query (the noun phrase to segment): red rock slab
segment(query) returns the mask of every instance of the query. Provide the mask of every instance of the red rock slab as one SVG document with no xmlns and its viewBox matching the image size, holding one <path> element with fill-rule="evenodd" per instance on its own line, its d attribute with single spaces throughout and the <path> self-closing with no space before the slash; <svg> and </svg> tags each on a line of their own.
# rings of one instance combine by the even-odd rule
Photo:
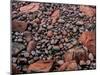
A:
<svg viewBox="0 0 100 75">
<path fill-rule="evenodd" d="M 95 32 L 91 32 L 87 31 L 88 32 L 83 32 L 79 39 L 80 43 L 81 43 L 88 48 L 89 52 L 93 53 L 94 56 L 96 53 L 96 39 Z"/>
<path fill-rule="evenodd" d="M 74 60 L 70 60 L 72 61 L 68 61 L 64 63 L 64 64 L 60 66 L 59 71 L 70 70 L 77 70 L 77 66 L 78 68 L 76 61 Z"/>
<path fill-rule="evenodd" d="M 53 63 L 53 61 L 52 60 L 48 61 L 38 60 L 40 61 L 38 61 L 34 63 L 29 65 L 28 69 L 29 71 L 42 72 L 49 72 L 52 67 Z"/>
<path fill-rule="evenodd" d="M 60 14 L 60 10 L 56 10 L 52 13 L 51 17 L 52 21 L 52 23 L 55 23 L 58 18 L 59 18 Z"/>
<path fill-rule="evenodd" d="M 12 31 L 24 32 L 27 27 L 27 23 L 23 21 L 13 20 L 12 23 Z"/>
<path fill-rule="evenodd" d="M 96 15 L 96 9 L 88 6 L 80 6 L 80 11 L 82 12 L 87 16 L 91 17 Z"/>
<path fill-rule="evenodd" d="M 39 3 L 31 3 L 31 4 L 23 6 L 24 7 L 20 7 L 20 11 L 24 13 L 34 12 L 38 10 L 40 6 L 39 7 Z"/>
</svg>

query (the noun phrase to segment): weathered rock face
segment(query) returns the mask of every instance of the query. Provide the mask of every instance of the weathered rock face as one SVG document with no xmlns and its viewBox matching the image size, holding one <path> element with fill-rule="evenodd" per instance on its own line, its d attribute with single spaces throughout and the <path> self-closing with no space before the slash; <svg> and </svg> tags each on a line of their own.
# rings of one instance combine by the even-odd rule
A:
<svg viewBox="0 0 100 75">
<path fill-rule="evenodd" d="M 23 6 L 24 7 L 20 7 L 20 11 L 23 13 L 35 12 L 36 11 L 39 9 L 39 3 L 31 3 L 31 4 Z"/>
<path fill-rule="evenodd" d="M 24 32 L 27 27 L 27 23 L 26 23 L 23 21 L 13 20 L 12 23 L 12 31 Z"/>
<path fill-rule="evenodd" d="M 95 41 L 96 37 L 95 39 L 96 35 L 95 37 L 95 32 L 83 32 L 79 39 L 80 43 L 81 43 L 88 48 L 89 52 L 93 53 L 95 56 L 96 52 L 96 39 Z"/>
<path fill-rule="evenodd" d="M 38 61 L 34 63 L 29 65 L 28 69 L 29 71 L 42 72 L 49 72 L 52 67 L 53 63 L 53 61 L 52 60 L 46 61 L 38 60 L 40 61 Z"/>
</svg>

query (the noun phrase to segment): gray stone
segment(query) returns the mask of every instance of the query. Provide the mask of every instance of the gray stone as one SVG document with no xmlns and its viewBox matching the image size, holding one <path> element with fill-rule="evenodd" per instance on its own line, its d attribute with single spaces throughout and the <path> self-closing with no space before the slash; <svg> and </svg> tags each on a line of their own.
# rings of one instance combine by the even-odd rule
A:
<svg viewBox="0 0 100 75">
<path fill-rule="evenodd" d="M 54 26 L 50 25 L 46 28 L 48 29 L 52 29 L 53 27 Z"/>
<path fill-rule="evenodd" d="M 20 34 L 17 32 L 15 32 L 15 35 L 18 36 Z"/>
<path fill-rule="evenodd" d="M 34 55 L 37 53 L 35 51 L 31 51 L 31 54 Z"/>
<path fill-rule="evenodd" d="M 82 21 L 77 21 L 76 24 L 79 25 L 83 25 L 85 23 Z"/>
<path fill-rule="evenodd" d="M 17 59 L 18 58 L 13 57 L 12 60 L 13 63 L 16 63 Z"/>
<path fill-rule="evenodd" d="M 30 54 L 27 52 L 25 52 L 24 55 L 24 57 L 29 57 Z"/>
<path fill-rule="evenodd" d="M 53 38 L 51 41 L 51 44 L 55 44 L 55 40 Z"/>
<path fill-rule="evenodd" d="M 53 46 L 52 50 L 53 49 L 54 50 L 58 50 L 56 51 L 60 50 L 60 47 L 59 46 Z"/>
<path fill-rule="evenodd" d="M 21 42 L 24 40 L 20 38 L 16 41 Z"/>
<path fill-rule="evenodd" d="M 58 22 L 61 23 L 65 23 L 65 20 L 61 19 L 59 19 Z"/>
<path fill-rule="evenodd" d="M 48 49 L 49 51 L 52 47 L 50 44 L 48 47 Z"/>
</svg>

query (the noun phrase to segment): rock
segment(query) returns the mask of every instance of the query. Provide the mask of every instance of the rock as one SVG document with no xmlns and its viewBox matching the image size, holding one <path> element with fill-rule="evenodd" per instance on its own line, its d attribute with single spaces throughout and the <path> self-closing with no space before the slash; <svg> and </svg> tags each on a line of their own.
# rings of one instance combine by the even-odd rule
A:
<svg viewBox="0 0 100 75">
<path fill-rule="evenodd" d="M 15 35 L 18 36 L 19 34 L 19 32 L 15 32 Z"/>
<path fill-rule="evenodd" d="M 24 45 L 20 43 L 14 43 L 16 42 L 12 43 L 12 55 L 17 55 L 21 50 L 25 48 L 25 46 Z"/>
<path fill-rule="evenodd" d="M 80 65 L 86 65 L 86 62 L 84 60 L 80 60 Z"/>
<path fill-rule="evenodd" d="M 78 28 L 73 28 L 73 32 L 77 32 Z"/>
<path fill-rule="evenodd" d="M 34 22 L 37 22 L 35 23 L 40 24 L 41 23 L 39 18 L 34 19 L 33 22 L 34 25 Z M 35 18 L 35 16 L 33 17 Z"/>
<path fill-rule="evenodd" d="M 64 62 L 66 63 L 62 64 L 58 70 L 60 71 L 64 71 L 66 68 L 68 64 L 68 62 Z"/>
<path fill-rule="evenodd" d="M 73 52 L 67 51 L 64 55 L 64 61 L 67 62 L 72 60 L 73 58 Z"/>
<path fill-rule="evenodd" d="M 88 65 L 90 65 L 91 61 L 89 60 L 87 60 L 86 63 Z"/>
<path fill-rule="evenodd" d="M 16 63 L 17 59 L 18 58 L 13 57 L 12 60 L 13 63 Z"/>
<path fill-rule="evenodd" d="M 52 13 L 51 17 L 52 21 L 52 23 L 55 23 L 58 18 L 59 18 L 60 14 L 60 10 L 56 10 Z"/>
<path fill-rule="evenodd" d="M 31 53 L 33 56 L 37 53 L 35 51 L 31 51 Z"/>
<path fill-rule="evenodd" d="M 27 66 L 23 66 L 23 71 L 26 72 L 27 70 Z"/>
<path fill-rule="evenodd" d="M 77 62 L 78 64 L 80 61 L 81 60 L 86 61 L 88 58 L 88 52 L 81 48 L 76 48 L 75 53 L 74 51 L 75 54 L 74 55 Z"/>
<path fill-rule="evenodd" d="M 94 57 L 92 53 L 89 53 L 89 58 L 92 62 L 94 59 Z"/>
<path fill-rule="evenodd" d="M 29 42 L 27 46 L 27 51 L 30 53 L 33 49 L 34 51 L 34 49 L 36 46 L 36 42 L 33 40 Z"/>
<path fill-rule="evenodd" d="M 79 13 L 80 18 L 81 17 L 84 17 L 84 13 Z"/>
<path fill-rule="evenodd" d="M 87 47 L 90 53 L 93 53 L 94 57 L 96 54 L 96 45 L 95 32 L 91 32 L 85 31 L 87 32 L 83 32 L 79 39 L 79 42 L 83 44 L 83 45 Z"/>
<path fill-rule="evenodd" d="M 33 58 L 35 60 L 33 61 L 38 61 L 39 60 L 39 56 L 38 58 L 37 56 Z"/>
<path fill-rule="evenodd" d="M 96 15 L 96 9 L 88 6 L 82 6 L 84 5 L 80 6 L 80 11 L 86 15 L 87 16 L 91 17 Z"/>
<path fill-rule="evenodd" d="M 53 44 L 55 44 L 55 40 L 53 38 L 50 43 Z"/>
<path fill-rule="evenodd" d="M 80 48 L 75 48 L 77 47 L 69 49 L 66 53 L 65 51 L 64 58 L 65 62 L 72 61 L 73 59 L 76 60 L 77 63 L 81 62 L 79 61 L 82 60 L 86 61 L 88 59 L 88 55 L 86 51 Z"/>
<path fill-rule="evenodd" d="M 84 22 L 80 20 L 81 21 L 77 21 L 76 24 L 79 25 L 84 25 Z"/>
<path fill-rule="evenodd" d="M 27 27 L 27 23 L 26 23 L 23 21 L 13 20 L 12 23 L 12 31 L 24 32 Z"/>
<path fill-rule="evenodd" d="M 75 70 L 73 71 L 77 70 L 78 65 L 77 64 L 75 60 L 71 61 L 67 66 L 67 69 L 65 70 L 72 70 L 70 71 Z"/>
<path fill-rule="evenodd" d="M 63 41 L 68 42 L 68 39 L 66 38 L 63 39 L 65 40 Z"/>
<path fill-rule="evenodd" d="M 28 52 L 24 52 L 24 57 L 29 57 L 30 54 Z"/>
<path fill-rule="evenodd" d="M 32 40 L 33 38 L 32 34 L 30 33 L 32 32 L 27 31 L 26 30 L 23 34 L 26 41 L 28 42 Z"/>
<path fill-rule="evenodd" d="M 53 48 L 52 49 L 56 51 L 59 51 L 60 49 L 60 47 L 58 46 L 53 46 Z"/>
<path fill-rule="evenodd" d="M 42 25 L 43 28 L 47 28 L 47 25 L 43 24 L 45 25 Z"/>
<path fill-rule="evenodd" d="M 24 40 L 20 38 L 16 41 L 21 42 Z"/>
<path fill-rule="evenodd" d="M 60 66 L 59 71 L 70 70 L 77 70 L 78 66 L 75 60 L 73 60 L 71 61 L 65 62 L 64 64 Z"/>
<path fill-rule="evenodd" d="M 59 40 L 63 43 L 64 43 L 64 39 Z"/>
<path fill-rule="evenodd" d="M 12 74 L 16 74 L 20 73 L 20 70 L 16 68 L 16 67 L 13 63 L 12 65 Z"/>
<path fill-rule="evenodd" d="M 58 22 L 61 23 L 65 23 L 65 20 L 61 19 L 59 19 Z"/>
<path fill-rule="evenodd" d="M 63 29 L 62 33 L 65 37 L 67 34 L 68 33 L 64 30 Z"/>
<path fill-rule="evenodd" d="M 12 48 L 12 55 L 17 55 L 20 51 L 18 48 Z"/>
<path fill-rule="evenodd" d="M 64 64 L 64 61 L 63 60 L 59 60 L 56 62 L 60 65 Z"/>
<path fill-rule="evenodd" d="M 20 11 L 23 13 L 28 13 L 38 11 L 39 7 L 40 7 L 39 4 L 40 3 L 33 3 L 26 5 L 22 7 L 20 7 Z"/>
<path fill-rule="evenodd" d="M 52 37 L 53 36 L 53 32 L 52 31 L 48 31 L 47 34 L 48 37 Z"/>
<path fill-rule="evenodd" d="M 53 63 L 53 61 L 52 60 L 48 61 L 44 61 L 40 60 L 34 63 L 29 65 L 28 69 L 29 71 L 42 72 L 49 72 L 52 67 Z"/>
<path fill-rule="evenodd" d="M 59 44 L 59 47 L 62 48 L 63 48 L 63 44 Z"/>
<path fill-rule="evenodd" d="M 46 28 L 48 29 L 52 29 L 53 27 L 54 26 L 50 25 Z"/>
<path fill-rule="evenodd" d="M 28 62 L 26 58 L 25 58 L 19 57 L 21 58 L 18 58 L 17 64 L 19 64 L 24 65 L 28 63 L 26 62 Z"/>
<path fill-rule="evenodd" d="M 28 64 L 32 64 L 34 61 L 34 59 L 32 59 L 28 61 Z"/>
<path fill-rule="evenodd" d="M 20 50 L 24 49 L 25 47 L 23 44 L 19 43 L 17 43 L 13 42 L 12 44 L 12 48 L 18 48 Z"/>
<path fill-rule="evenodd" d="M 52 56 L 48 56 L 47 59 L 47 60 L 51 60 L 53 57 Z"/>
<path fill-rule="evenodd" d="M 48 47 L 48 50 L 52 49 L 52 46 L 50 44 Z"/>
</svg>

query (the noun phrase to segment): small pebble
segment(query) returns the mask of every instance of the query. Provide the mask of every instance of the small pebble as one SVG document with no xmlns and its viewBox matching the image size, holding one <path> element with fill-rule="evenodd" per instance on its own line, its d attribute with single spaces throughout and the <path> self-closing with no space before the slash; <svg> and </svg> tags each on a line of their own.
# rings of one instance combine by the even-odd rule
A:
<svg viewBox="0 0 100 75">
<path fill-rule="evenodd" d="M 53 46 L 53 50 L 58 50 L 56 51 L 60 50 L 60 47 L 59 46 Z"/>
<path fill-rule="evenodd" d="M 66 22 L 62 19 L 59 19 L 58 22 L 60 23 L 64 23 Z"/>
<path fill-rule="evenodd" d="M 89 60 L 87 60 L 86 63 L 88 65 L 90 65 L 91 61 Z"/>
<path fill-rule="evenodd" d="M 89 58 L 92 62 L 94 59 L 94 57 L 92 53 L 89 53 Z"/>
<path fill-rule="evenodd" d="M 46 28 L 48 29 L 52 29 L 53 27 L 54 26 L 50 25 Z"/>
<path fill-rule="evenodd" d="M 21 42 L 24 40 L 20 38 L 16 41 Z"/>
<path fill-rule="evenodd" d="M 25 57 L 29 57 L 29 53 L 27 52 L 25 52 L 24 55 Z"/>
<path fill-rule="evenodd" d="M 59 60 L 56 62 L 60 65 L 64 64 L 64 61 L 63 60 Z"/>
<path fill-rule="evenodd" d="M 52 37 L 53 36 L 53 32 L 52 31 L 48 31 L 47 34 L 48 37 Z"/>
<path fill-rule="evenodd" d="M 79 25 L 83 25 L 85 23 L 82 21 L 77 21 L 77 23 L 75 24 Z"/>
<path fill-rule="evenodd" d="M 86 65 L 86 62 L 83 60 L 81 60 L 80 63 L 80 65 Z"/>
</svg>

